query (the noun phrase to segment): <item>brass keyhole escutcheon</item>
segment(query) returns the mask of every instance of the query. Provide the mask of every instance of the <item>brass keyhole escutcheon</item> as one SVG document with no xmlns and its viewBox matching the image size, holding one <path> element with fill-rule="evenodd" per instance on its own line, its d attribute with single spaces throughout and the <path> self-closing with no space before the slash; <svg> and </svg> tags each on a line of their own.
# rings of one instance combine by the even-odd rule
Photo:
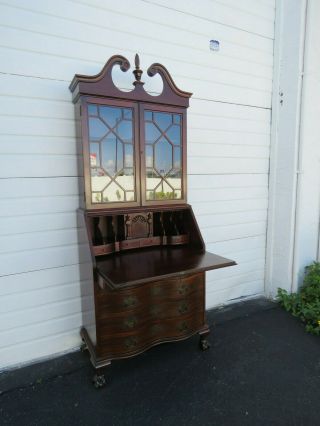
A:
<svg viewBox="0 0 320 426">
<path fill-rule="evenodd" d="M 135 327 L 137 323 L 137 319 L 134 317 L 129 317 L 131 318 L 127 318 L 124 322 L 125 327 L 129 329 L 131 329 Z"/>
<path fill-rule="evenodd" d="M 184 284 L 180 286 L 178 290 L 179 294 L 184 295 L 186 294 L 188 290 L 188 286 L 185 284 Z"/>
<path fill-rule="evenodd" d="M 179 313 L 182 314 L 188 311 L 188 307 L 187 303 L 181 303 L 178 309 Z"/>
</svg>

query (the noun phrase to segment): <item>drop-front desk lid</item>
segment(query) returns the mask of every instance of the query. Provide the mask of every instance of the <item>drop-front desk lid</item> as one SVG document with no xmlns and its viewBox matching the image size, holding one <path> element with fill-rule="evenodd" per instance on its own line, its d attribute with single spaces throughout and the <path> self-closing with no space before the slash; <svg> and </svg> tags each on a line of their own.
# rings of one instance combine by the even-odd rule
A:
<svg viewBox="0 0 320 426">
<path fill-rule="evenodd" d="M 236 265 L 236 262 L 231 260 L 214 254 L 193 249 L 187 246 L 181 246 L 177 247 L 155 247 L 136 250 L 129 250 L 125 252 L 121 252 L 110 256 L 98 257 L 96 260 L 97 273 L 107 282 L 108 286 L 114 289 L 118 289 L 166 278 L 179 277 L 187 274 L 201 272 Z"/>
</svg>

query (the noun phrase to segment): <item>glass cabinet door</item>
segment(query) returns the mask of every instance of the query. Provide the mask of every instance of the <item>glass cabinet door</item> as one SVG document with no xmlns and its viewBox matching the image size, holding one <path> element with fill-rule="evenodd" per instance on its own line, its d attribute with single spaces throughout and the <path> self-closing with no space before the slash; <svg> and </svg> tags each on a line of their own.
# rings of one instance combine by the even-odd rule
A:
<svg viewBox="0 0 320 426">
<path fill-rule="evenodd" d="M 88 127 L 88 147 L 91 200 L 91 205 L 106 205 L 116 203 L 124 203 L 128 204 L 137 203 L 138 199 L 137 193 L 136 178 L 135 144 L 134 129 L 134 108 L 96 103 L 87 103 Z"/>
<path fill-rule="evenodd" d="M 145 178 L 142 197 L 147 202 L 165 202 L 169 200 L 180 202 L 184 198 L 183 191 L 183 146 L 182 142 L 183 128 L 183 114 L 164 110 L 157 111 L 145 108 L 142 110 L 143 120 L 143 128 L 144 140 L 140 143 L 144 143 L 144 156 Z"/>
</svg>

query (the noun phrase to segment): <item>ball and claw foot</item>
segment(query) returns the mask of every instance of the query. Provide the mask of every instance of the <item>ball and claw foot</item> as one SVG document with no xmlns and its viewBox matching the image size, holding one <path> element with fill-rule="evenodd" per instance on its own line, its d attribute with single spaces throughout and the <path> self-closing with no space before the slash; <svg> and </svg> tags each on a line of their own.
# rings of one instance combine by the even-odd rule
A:
<svg viewBox="0 0 320 426">
<path fill-rule="evenodd" d="M 80 351 L 83 352 L 84 352 L 88 349 L 86 343 L 82 343 L 80 346 Z"/>
<path fill-rule="evenodd" d="M 208 340 L 201 338 L 200 339 L 200 343 L 199 341 L 200 349 L 203 351 L 208 350 L 210 348 L 210 344 Z"/>
<path fill-rule="evenodd" d="M 93 383 L 95 388 L 98 389 L 103 388 L 106 384 L 106 382 L 104 374 L 95 374 L 93 377 Z"/>
</svg>

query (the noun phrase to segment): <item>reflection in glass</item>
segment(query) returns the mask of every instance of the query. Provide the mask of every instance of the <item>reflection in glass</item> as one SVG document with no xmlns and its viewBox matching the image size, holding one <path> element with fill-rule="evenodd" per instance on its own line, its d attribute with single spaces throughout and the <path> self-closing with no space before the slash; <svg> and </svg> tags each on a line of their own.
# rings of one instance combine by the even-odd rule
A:
<svg viewBox="0 0 320 426">
<path fill-rule="evenodd" d="M 146 167 L 153 167 L 153 146 L 147 145 L 146 146 Z"/>
<path fill-rule="evenodd" d="M 173 118 L 173 122 L 176 124 L 179 124 L 180 126 L 181 120 L 181 115 L 179 114 L 174 114 Z"/>
<path fill-rule="evenodd" d="M 92 192 L 92 203 L 101 203 L 102 197 L 101 193 L 99 192 Z"/>
<path fill-rule="evenodd" d="M 99 115 L 102 120 L 110 127 L 113 128 L 116 124 L 120 122 L 122 118 L 122 115 L 121 108 L 117 108 L 108 106 L 100 106 L 99 109 Z"/>
<path fill-rule="evenodd" d="M 98 112 L 98 110 L 97 105 L 93 104 L 88 104 L 88 114 L 91 116 L 97 116 Z"/>
<path fill-rule="evenodd" d="M 173 114 L 168 113 L 156 112 L 154 114 L 154 119 L 155 123 L 159 126 L 160 129 L 164 131 L 168 129 L 168 128 L 172 123 L 172 118 Z"/>
<path fill-rule="evenodd" d="M 89 136 L 91 141 L 99 141 L 102 137 L 108 133 L 108 127 L 98 118 L 91 118 L 90 116 L 89 121 Z"/>
<path fill-rule="evenodd" d="M 180 145 L 181 140 L 180 131 L 180 125 L 176 125 L 174 124 L 167 130 L 166 134 L 169 138 L 171 142 L 175 145 Z"/>
<path fill-rule="evenodd" d="M 100 155 L 99 144 L 97 143 L 90 143 L 90 166 L 93 167 L 99 167 L 100 165 Z"/>
<path fill-rule="evenodd" d="M 145 120 L 148 121 L 152 121 L 153 117 L 153 115 L 152 111 L 145 111 Z"/>
<path fill-rule="evenodd" d="M 89 119 L 88 117 L 90 161 L 92 198 L 92 203 L 103 203 L 114 202 L 135 201 L 136 197 L 135 188 L 134 165 L 133 126 L 132 118 L 133 116 L 131 108 L 114 107 L 103 105 L 90 104 L 88 107 Z"/>
<path fill-rule="evenodd" d="M 124 160 L 124 167 L 133 167 L 133 145 L 129 144 L 125 144 L 124 147 L 125 151 Z"/>
<path fill-rule="evenodd" d="M 125 119 L 132 120 L 132 109 L 128 108 L 123 108 L 122 110 L 124 120 Z"/>
<path fill-rule="evenodd" d="M 132 139 L 132 122 L 130 121 L 122 121 L 121 123 L 117 125 L 116 130 L 118 137 L 120 137 L 124 143 L 131 143 Z"/>
<path fill-rule="evenodd" d="M 176 170 L 180 170 L 181 173 L 181 148 L 179 147 L 174 147 L 174 169 Z"/>
<path fill-rule="evenodd" d="M 146 123 L 145 126 L 145 142 L 148 143 L 152 143 L 156 141 L 161 135 L 161 133 L 154 123 Z"/>
<path fill-rule="evenodd" d="M 172 168 L 173 164 L 173 159 L 172 146 L 165 138 L 161 138 L 155 145 L 154 151 L 155 159 L 154 164 L 155 162 L 155 169 L 163 176 L 167 174 Z"/>
<path fill-rule="evenodd" d="M 103 201 L 104 202 L 117 202 L 124 201 L 124 190 L 118 185 L 113 181 L 106 187 L 102 193 Z"/>
<path fill-rule="evenodd" d="M 182 144 L 181 136 L 182 128 L 182 123 L 181 114 L 176 114 L 159 112 L 145 111 L 145 156 L 146 178 L 146 200 L 153 200 L 182 199 L 182 164 L 181 160 Z"/>
</svg>

